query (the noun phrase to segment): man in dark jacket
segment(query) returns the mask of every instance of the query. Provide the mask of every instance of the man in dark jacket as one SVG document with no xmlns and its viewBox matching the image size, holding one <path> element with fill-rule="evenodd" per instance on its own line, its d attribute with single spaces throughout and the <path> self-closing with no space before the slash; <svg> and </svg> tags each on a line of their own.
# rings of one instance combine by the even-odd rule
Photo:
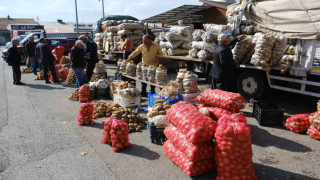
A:
<svg viewBox="0 0 320 180">
<path fill-rule="evenodd" d="M 97 62 L 98 62 L 97 49 L 90 41 L 88 41 L 86 36 L 82 35 L 77 38 L 80 40 L 82 40 L 85 45 L 84 51 L 85 49 L 85 55 L 90 57 L 85 59 L 87 60 L 87 65 L 86 72 L 87 79 L 89 82 L 92 76 L 93 72 L 93 71 Z"/>
<path fill-rule="evenodd" d="M 46 42 L 45 38 L 40 38 L 39 42 L 40 42 L 36 47 L 36 58 L 40 61 L 42 65 L 44 70 L 44 76 L 46 85 L 52 83 L 49 81 L 48 72 L 48 68 L 49 68 L 53 77 L 54 81 L 54 83 L 59 83 L 59 81 L 57 78 L 55 68 L 53 63 L 55 59 L 48 45 L 48 44 L 44 43 Z"/>
<path fill-rule="evenodd" d="M 21 55 L 18 51 L 17 45 L 18 47 L 19 43 L 19 39 L 17 38 L 13 39 L 12 40 L 12 47 L 7 50 L 8 54 L 7 61 L 9 66 L 12 66 L 13 73 L 13 77 L 14 81 L 13 84 L 18 85 L 23 85 L 25 84 L 21 82 L 21 72 L 20 68 L 21 60 Z"/>
<path fill-rule="evenodd" d="M 35 75 L 37 75 L 36 63 L 35 52 L 36 43 L 34 41 L 34 37 L 32 36 L 30 36 L 27 43 L 26 42 L 25 48 L 25 52 L 28 59 L 28 61 L 31 65 L 32 70 Z"/>
<path fill-rule="evenodd" d="M 218 37 L 219 44 L 216 47 L 214 52 L 213 59 L 214 60 L 212 68 L 210 72 L 210 74 L 212 77 L 212 89 L 220 89 L 226 91 L 232 91 L 235 75 L 236 65 L 233 59 L 233 54 L 230 47 L 231 46 L 233 45 L 241 39 L 246 38 L 243 35 L 239 36 L 233 40 L 231 42 L 230 37 L 232 35 L 226 34 L 219 34 Z"/>
<path fill-rule="evenodd" d="M 76 86 L 77 88 L 81 87 L 84 83 L 84 68 L 86 63 L 85 60 L 85 56 L 83 48 L 84 48 L 84 44 L 81 40 L 77 40 L 74 46 L 71 50 L 70 55 L 70 57 L 72 61 L 72 67 L 75 72 L 76 76 Z"/>
</svg>

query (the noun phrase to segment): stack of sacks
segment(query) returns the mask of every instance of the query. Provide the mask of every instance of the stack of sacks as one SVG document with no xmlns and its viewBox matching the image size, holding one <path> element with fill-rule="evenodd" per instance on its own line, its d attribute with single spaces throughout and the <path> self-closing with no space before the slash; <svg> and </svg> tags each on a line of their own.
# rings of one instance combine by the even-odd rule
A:
<svg viewBox="0 0 320 180">
<path fill-rule="evenodd" d="M 141 22 L 129 20 L 123 20 L 119 21 L 113 20 L 107 20 L 102 23 L 102 26 L 104 30 L 104 34 L 105 40 L 104 44 L 108 41 L 110 46 L 109 50 L 114 51 L 121 50 L 121 45 L 120 43 L 122 34 L 123 35 L 127 35 L 127 37 L 132 39 L 134 43 L 134 48 L 132 49 L 136 49 L 142 42 L 142 37 L 144 33 L 144 24 Z"/>
<path fill-rule="evenodd" d="M 192 37 L 193 35 L 192 40 L 193 38 L 193 43 L 196 42 L 200 42 L 202 41 L 202 37 L 201 37 L 205 31 L 203 30 L 198 29 L 194 31 Z M 193 48 L 189 51 L 189 55 L 188 56 L 193 58 L 197 58 L 198 57 L 197 55 L 199 51 L 198 50 L 198 49 Z"/>
<path fill-rule="evenodd" d="M 190 41 L 190 37 L 189 30 L 186 28 L 188 27 L 180 26 L 172 26 L 169 32 L 164 34 L 165 33 L 160 33 L 159 37 L 160 43 L 160 47 L 162 48 L 162 52 L 170 56 L 178 56 L 187 55 L 189 50 L 191 49 Z"/>
<path fill-rule="evenodd" d="M 213 138 L 217 123 L 207 116 L 204 115 L 198 111 L 198 109 L 191 104 L 181 101 L 172 106 L 167 112 L 166 118 L 171 124 L 165 129 L 164 133 L 168 139 L 163 146 L 165 154 L 175 163 L 189 176 L 195 176 L 211 171 L 215 170 L 214 151 L 214 147 Z"/>
<path fill-rule="evenodd" d="M 208 90 L 200 94 L 195 100 L 200 103 L 202 103 L 197 107 L 202 111 L 201 109 L 208 109 L 210 112 L 210 117 L 215 120 L 221 119 L 220 118 L 224 115 L 229 115 L 233 113 L 239 113 L 241 109 L 245 108 L 246 102 L 244 98 L 238 93 L 227 92 L 225 91 L 214 89 L 216 90 Z"/>
<path fill-rule="evenodd" d="M 241 40 L 238 42 L 233 50 L 233 55 L 234 61 L 238 64 L 246 64 L 250 63 L 250 59 L 254 51 L 251 51 L 254 49 L 254 45 L 252 41 L 252 36 L 246 36 L 246 38 Z"/>
<path fill-rule="evenodd" d="M 98 47 L 98 50 L 103 50 L 104 48 L 103 44 L 104 46 L 104 40 L 102 36 L 105 36 L 101 33 L 96 33 L 95 35 L 95 39 L 94 40 L 96 43 Z"/>
<path fill-rule="evenodd" d="M 183 89 L 185 94 L 189 94 L 196 93 L 198 92 L 198 88 L 197 83 L 198 77 L 195 73 L 191 71 L 187 71 L 184 75 L 183 84 Z"/>
<path fill-rule="evenodd" d="M 269 63 L 273 66 L 280 65 L 281 63 L 281 58 L 285 52 L 286 51 L 287 43 L 287 38 L 282 36 L 276 36 L 275 39 L 275 43 L 273 47 L 272 53 L 270 61 L 272 61 Z"/>
<path fill-rule="evenodd" d="M 275 41 L 275 37 L 271 35 L 267 34 L 260 33 L 256 33 L 253 37 L 253 42 L 255 45 L 255 51 L 253 55 L 252 54 L 251 62 L 249 63 L 259 66 L 267 66 L 270 61 L 272 54 L 272 49 L 274 45 Z"/>
</svg>

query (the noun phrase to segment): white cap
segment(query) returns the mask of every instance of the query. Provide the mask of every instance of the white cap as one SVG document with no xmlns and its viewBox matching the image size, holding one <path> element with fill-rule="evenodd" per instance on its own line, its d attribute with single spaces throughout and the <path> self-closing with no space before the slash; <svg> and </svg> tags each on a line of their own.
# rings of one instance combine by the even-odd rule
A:
<svg viewBox="0 0 320 180">
<path fill-rule="evenodd" d="M 218 35 L 218 41 L 221 42 L 225 40 L 228 36 L 227 34 L 222 33 Z"/>
<path fill-rule="evenodd" d="M 85 45 L 82 40 L 77 40 L 75 43 L 75 45 L 82 44 L 84 47 Z"/>
</svg>

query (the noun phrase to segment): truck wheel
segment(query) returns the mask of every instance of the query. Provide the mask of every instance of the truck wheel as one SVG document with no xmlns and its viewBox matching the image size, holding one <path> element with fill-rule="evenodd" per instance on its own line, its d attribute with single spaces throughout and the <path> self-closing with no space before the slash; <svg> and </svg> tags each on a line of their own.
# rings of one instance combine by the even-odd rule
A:
<svg viewBox="0 0 320 180">
<path fill-rule="evenodd" d="M 240 74 L 240 75 L 237 80 L 237 88 L 239 93 L 246 98 L 252 98 L 256 99 L 260 98 L 266 93 L 268 86 L 266 82 L 266 79 L 260 73 L 252 71 L 247 71 Z"/>
</svg>

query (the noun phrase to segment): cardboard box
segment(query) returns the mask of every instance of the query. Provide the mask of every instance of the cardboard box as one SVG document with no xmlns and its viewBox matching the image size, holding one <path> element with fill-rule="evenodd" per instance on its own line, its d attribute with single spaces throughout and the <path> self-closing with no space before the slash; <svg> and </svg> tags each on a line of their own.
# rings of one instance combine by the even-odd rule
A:
<svg viewBox="0 0 320 180">
<path fill-rule="evenodd" d="M 113 99 L 114 94 L 118 93 L 116 91 L 116 90 L 119 85 L 125 81 L 113 81 L 112 83 L 111 81 L 110 90 L 110 97 Z"/>
<path fill-rule="evenodd" d="M 141 97 L 140 95 L 134 98 L 124 98 L 121 96 L 117 94 L 113 94 L 114 103 L 118 103 L 120 106 L 125 107 L 131 107 L 136 106 L 140 107 L 141 101 Z"/>
</svg>

